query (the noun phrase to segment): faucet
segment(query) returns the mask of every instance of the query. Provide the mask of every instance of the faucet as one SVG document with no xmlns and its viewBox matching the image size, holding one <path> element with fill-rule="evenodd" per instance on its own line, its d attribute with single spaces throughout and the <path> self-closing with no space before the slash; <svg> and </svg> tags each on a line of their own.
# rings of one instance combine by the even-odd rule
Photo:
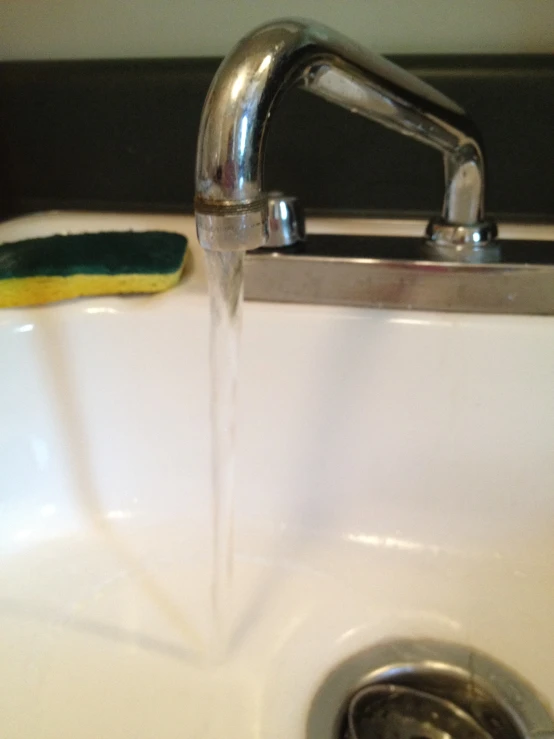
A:
<svg viewBox="0 0 554 739">
<path fill-rule="evenodd" d="M 338 33 L 322 25 L 303 20 L 285 19 L 263 25 L 243 38 L 223 61 L 211 84 L 202 113 L 197 150 L 195 211 L 199 242 L 204 249 L 246 251 L 269 245 L 286 245 L 303 233 L 302 219 L 290 198 L 270 197 L 262 190 L 265 135 L 268 121 L 283 93 L 293 86 L 298 86 L 327 100 L 437 149 L 444 157 L 445 192 L 441 215 L 431 220 L 427 229 L 427 244 L 437 258 L 450 261 L 492 261 L 495 257 L 496 224 L 484 218 L 484 192 L 485 180 L 483 151 L 478 131 L 472 121 L 458 105 L 426 83 L 382 57 L 369 52 Z"/>
</svg>

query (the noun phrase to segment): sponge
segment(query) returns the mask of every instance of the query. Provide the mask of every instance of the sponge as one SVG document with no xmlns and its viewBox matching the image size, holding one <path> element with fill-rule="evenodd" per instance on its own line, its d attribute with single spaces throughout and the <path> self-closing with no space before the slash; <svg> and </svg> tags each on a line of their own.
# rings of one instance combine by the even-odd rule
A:
<svg viewBox="0 0 554 739">
<path fill-rule="evenodd" d="M 133 293 L 158 293 L 176 285 L 181 277 L 187 251 L 187 239 L 180 234 L 156 231 L 143 232 L 109 232 L 54 236 L 0 244 L 0 308 L 37 305 L 85 296 Z"/>
</svg>

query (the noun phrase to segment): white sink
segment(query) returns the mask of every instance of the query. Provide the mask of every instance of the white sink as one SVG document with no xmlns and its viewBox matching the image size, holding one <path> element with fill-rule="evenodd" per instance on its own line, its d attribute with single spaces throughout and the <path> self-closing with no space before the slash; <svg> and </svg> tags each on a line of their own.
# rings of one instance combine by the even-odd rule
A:
<svg viewBox="0 0 554 739">
<path fill-rule="evenodd" d="M 9 739 L 173 739 L 198 736 L 237 739 L 303 739 L 308 707 L 325 675 L 344 658 L 381 640 L 399 637 L 431 637 L 473 646 L 511 667 L 554 703 L 552 644 L 554 640 L 554 318 L 465 315 L 251 303 L 245 305 L 240 397 L 234 581 L 227 622 L 228 656 L 218 665 L 206 658 L 210 629 L 211 502 L 209 477 L 208 308 L 203 268 L 192 217 L 47 214 L 0 225 L 0 242 L 72 230 L 165 229 L 189 236 L 194 268 L 177 289 L 155 297 L 99 298 L 0 313 L 0 470 L 0 735 Z"/>
</svg>

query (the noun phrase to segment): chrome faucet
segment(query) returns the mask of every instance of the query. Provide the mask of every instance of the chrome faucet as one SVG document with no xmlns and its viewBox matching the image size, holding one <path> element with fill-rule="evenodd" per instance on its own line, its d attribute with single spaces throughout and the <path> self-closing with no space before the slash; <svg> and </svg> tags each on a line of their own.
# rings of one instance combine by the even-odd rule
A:
<svg viewBox="0 0 554 739">
<path fill-rule="evenodd" d="M 494 250 L 495 225 L 484 218 L 484 165 L 482 148 L 475 125 L 460 107 L 420 79 L 381 57 L 370 53 L 341 35 L 321 25 L 301 20 L 281 20 L 264 25 L 243 38 L 222 63 L 211 85 L 203 110 L 197 150 L 195 211 L 199 241 L 203 248 L 217 250 L 251 250 L 267 245 L 285 245 L 302 233 L 302 222 L 296 222 L 290 199 L 270 199 L 262 189 L 266 125 L 276 104 L 287 89 L 297 85 L 336 104 L 437 149 L 443 154 L 445 166 L 445 193 L 441 216 L 433 219 L 427 228 L 427 242 L 438 258 L 457 261 L 485 260 Z"/>
</svg>

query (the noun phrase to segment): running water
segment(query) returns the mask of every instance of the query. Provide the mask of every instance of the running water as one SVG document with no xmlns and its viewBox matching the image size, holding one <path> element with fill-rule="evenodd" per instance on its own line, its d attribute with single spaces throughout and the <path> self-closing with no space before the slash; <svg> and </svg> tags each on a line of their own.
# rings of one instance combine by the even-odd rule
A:
<svg viewBox="0 0 554 739">
<path fill-rule="evenodd" d="M 209 286 L 211 314 L 210 357 L 211 367 L 212 490 L 213 559 L 212 568 L 212 611 L 213 617 L 211 644 L 212 657 L 220 658 L 225 649 L 227 639 L 225 617 L 225 612 L 230 610 L 234 552 L 233 537 L 235 452 L 236 401 L 238 377 L 239 347 L 243 292 L 243 252 L 233 252 L 205 251 Z"/>
</svg>

